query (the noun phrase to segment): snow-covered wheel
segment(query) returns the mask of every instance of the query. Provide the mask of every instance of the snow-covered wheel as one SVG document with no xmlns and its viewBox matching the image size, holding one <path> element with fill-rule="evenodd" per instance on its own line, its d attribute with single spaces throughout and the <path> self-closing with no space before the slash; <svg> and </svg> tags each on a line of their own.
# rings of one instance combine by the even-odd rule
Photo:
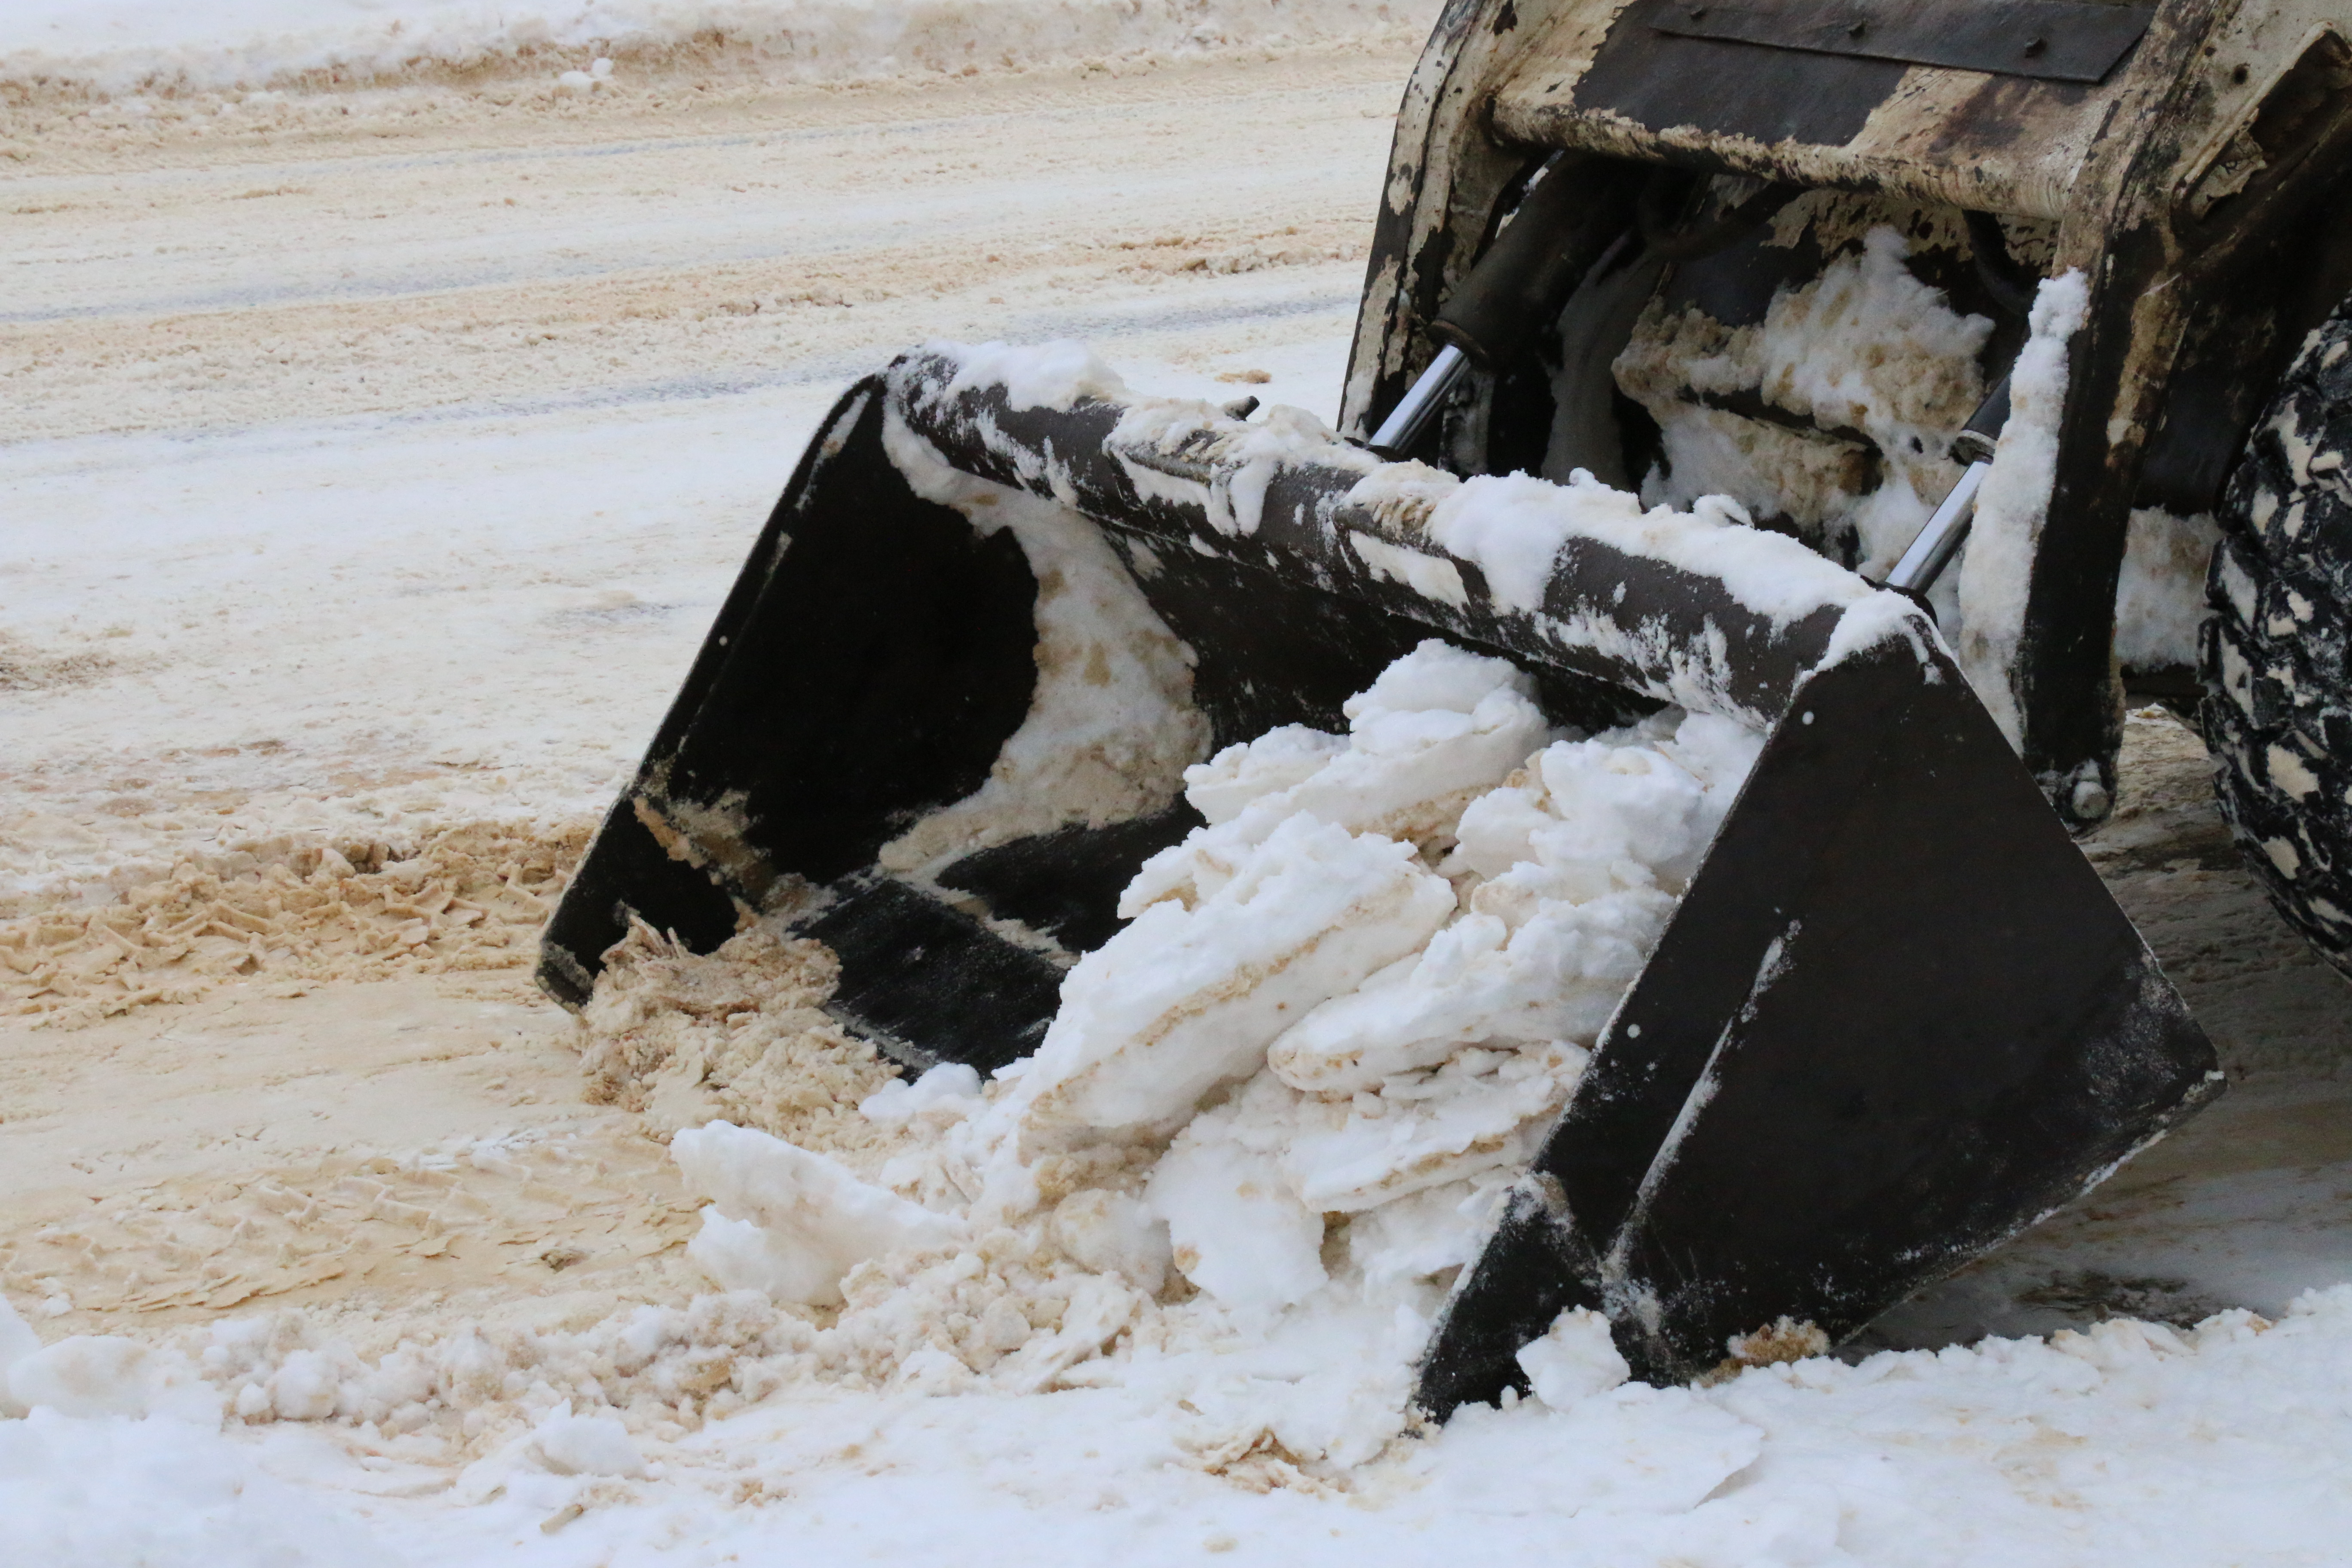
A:
<svg viewBox="0 0 2352 1568">
<path fill-rule="evenodd" d="M 2203 728 L 2217 765 L 2216 792 L 2242 854 L 2279 910 L 2336 969 L 2352 977 L 2352 303 L 2311 334 L 2259 423 L 2222 500 L 2223 531 L 2207 581 L 2210 615 L 2200 635 Z"/>
</svg>

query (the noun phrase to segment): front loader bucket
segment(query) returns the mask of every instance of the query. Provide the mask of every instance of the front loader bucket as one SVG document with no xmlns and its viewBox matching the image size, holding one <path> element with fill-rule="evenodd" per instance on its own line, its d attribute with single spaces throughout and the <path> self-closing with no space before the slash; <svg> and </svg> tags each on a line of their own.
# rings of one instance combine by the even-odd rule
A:
<svg viewBox="0 0 2352 1568">
<path fill-rule="evenodd" d="M 1683 520 L 1614 522 L 1542 506 L 1558 488 L 1496 479 L 1553 527 L 1548 574 L 1525 582 L 1525 548 L 1441 550 L 1430 520 L 1453 481 L 1191 405 L 1014 392 L 928 350 L 856 386 L 835 409 L 791 481 L 629 791 L 611 812 L 545 936 L 541 982 L 576 1006 L 632 914 L 707 952 L 751 918 L 773 918 L 833 947 L 842 969 L 832 1011 L 911 1067 L 954 1059 L 992 1070 L 1030 1052 L 1053 1017 L 1066 966 L 1115 931 L 1117 896 L 1144 858 L 1201 821 L 1181 803 L 1107 822 L 1084 814 L 918 868 L 885 867 L 887 844 L 983 786 L 1040 691 L 1037 580 L 1011 529 L 984 527 L 993 506 L 1046 506 L 1108 542 L 1160 622 L 1192 652 L 1191 700 L 1216 747 L 1291 722 L 1339 729 L 1341 701 L 1433 634 L 1530 670 L 1556 721 L 1601 725 L 1667 700 L 1769 731 L 1767 745 L 1648 964 L 1620 1006 L 1566 1110 L 1448 1304 L 1423 1365 L 1420 1403 L 1436 1416 L 1518 1380 L 1513 1353 L 1570 1305 L 1602 1310 L 1639 1372 L 1664 1380 L 1707 1373 L 1759 1330 L 1822 1346 L 2078 1194 L 2220 1089 L 2210 1045 L 1916 609 L 1777 536 Z"/>
</svg>

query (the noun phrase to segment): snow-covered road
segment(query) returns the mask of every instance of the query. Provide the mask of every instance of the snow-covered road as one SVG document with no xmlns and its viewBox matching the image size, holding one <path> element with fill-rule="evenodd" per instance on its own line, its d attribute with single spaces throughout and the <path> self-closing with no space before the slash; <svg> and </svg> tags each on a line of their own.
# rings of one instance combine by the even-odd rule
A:
<svg viewBox="0 0 2352 1568">
<path fill-rule="evenodd" d="M 923 337 L 1092 337 L 1150 384 L 1189 395 L 1255 393 L 1332 414 L 1403 51 L 1391 46 L 1134 70 L 819 90 L 666 84 L 515 103 L 419 88 L 247 110 L 195 142 L 70 123 L 10 177 L 0 374 L 12 418 L 0 465 L 11 542 L 0 585 L 16 694 L 0 727 L 0 899 L 129 864 L 150 868 L 217 837 L 379 826 L 388 820 L 593 812 L 635 755 L 817 416 L 846 384 Z M 362 805 L 358 780 L 409 792 Z"/>
<path fill-rule="evenodd" d="M 196 117 L 197 138 L 68 121 L 11 170 L 4 359 L 13 439 L 137 430 L 192 436 L 344 415 L 411 417 L 677 401 L 739 391 L 835 387 L 919 337 L 1087 337 L 1128 362 L 1174 359 L 1199 369 L 1250 368 L 1234 357 L 1329 339 L 1352 307 L 1404 54 L 1389 47 L 1295 55 L 1248 68 L 1210 60 L 1117 75 L 992 78 L 847 89 L 682 90 L 627 81 L 586 98 L 542 93 L 508 105 L 422 87 L 349 95 L 331 119 L 300 100 Z"/>
</svg>

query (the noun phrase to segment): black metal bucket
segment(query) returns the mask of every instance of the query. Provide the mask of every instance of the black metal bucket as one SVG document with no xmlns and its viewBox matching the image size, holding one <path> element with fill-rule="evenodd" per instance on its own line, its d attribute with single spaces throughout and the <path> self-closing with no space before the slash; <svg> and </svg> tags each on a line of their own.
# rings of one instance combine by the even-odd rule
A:
<svg viewBox="0 0 2352 1568">
<path fill-rule="evenodd" d="M 876 865 L 883 844 L 982 784 L 1035 690 L 1035 584 L 1017 543 L 919 495 L 886 448 L 886 426 L 919 438 L 958 471 L 1066 505 L 1100 527 L 1165 625 L 1197 655 L 1192 695 L 1219 746 L 1291 722 L 1340 729 L 1339 704 L 1428 636 L 1509 658 L 1534 674 L 1555 721 L 1604 725 L 1672 700 L 1769 729 L 1767 745 L 1650 962 L 1617 1012 L 1561 1120 L 1448 1305 L 1423 1365 L 1420 1403 L 1436 1416 L 1517 1381 L 1514 1352 L 1569 1305 L 1602 1309 L 1640 1374 L 1675 1380 L 1717 1367 L 1732 1339 L 1788 1319 L 1837 1342 L 1889 1306 L 2075 1196 L 2221 1089 L 2210 1046 L 1916 608 L 1851 580 L 1816 605 L 1756 606 L 1703 564 L 1594 535 L 1566 540 L 1535 608 L 1500 604 L 1475 563 L 1440 552 L 1410 519 L 1352 500 L 1365 461 L 1344 447 L 1295 454 L 1250 478 L 1255 527 L 1234 524 L 1237 419 L 1160 417 L 1141 440 L 1115 399 L 1023 407 L 1000 385 L 959 386 L 955 360 L 919 353 L 846 394 L 805 454 L 628 792 L 614 807 L 546 933 L 540 981 L 576 1006 L 632 914 L 708 952 L 760 911 L 779 910 L 841 959 L 835 1013 L 915 1067 L 951 1058 L 992 1070 L 1030 1052 L 1053 1017 L 1068 958 L 1109 938 L 1118 893 L 1144 858 L 1200 822 L 1187 806 L 1097 827 L 1068 827 L 977 851 L 920 886 Z M 1386 549 L 1447 562 L 1462 592 L 1433 598 L 1371 563 Z"/>
</svg>

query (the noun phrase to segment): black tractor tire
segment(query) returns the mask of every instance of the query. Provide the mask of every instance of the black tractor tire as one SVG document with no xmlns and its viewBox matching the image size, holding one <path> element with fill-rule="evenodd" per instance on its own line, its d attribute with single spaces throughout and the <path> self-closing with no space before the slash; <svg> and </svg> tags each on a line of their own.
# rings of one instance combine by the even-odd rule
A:
<svg viewBox="0 0 2352 1568">
<path fill-rule="evenodd" d="M 2352 305 L 2311 333 L 2256 426 L 2223 496 L 2222 536 L 2208 574 L 2209 616 L 2200 632 L 2201 725 L 2216 764 L 2216 795 L 2244 858 L 2280 911 L 2334 968 L 2352 978 Z"/>
</svg>

